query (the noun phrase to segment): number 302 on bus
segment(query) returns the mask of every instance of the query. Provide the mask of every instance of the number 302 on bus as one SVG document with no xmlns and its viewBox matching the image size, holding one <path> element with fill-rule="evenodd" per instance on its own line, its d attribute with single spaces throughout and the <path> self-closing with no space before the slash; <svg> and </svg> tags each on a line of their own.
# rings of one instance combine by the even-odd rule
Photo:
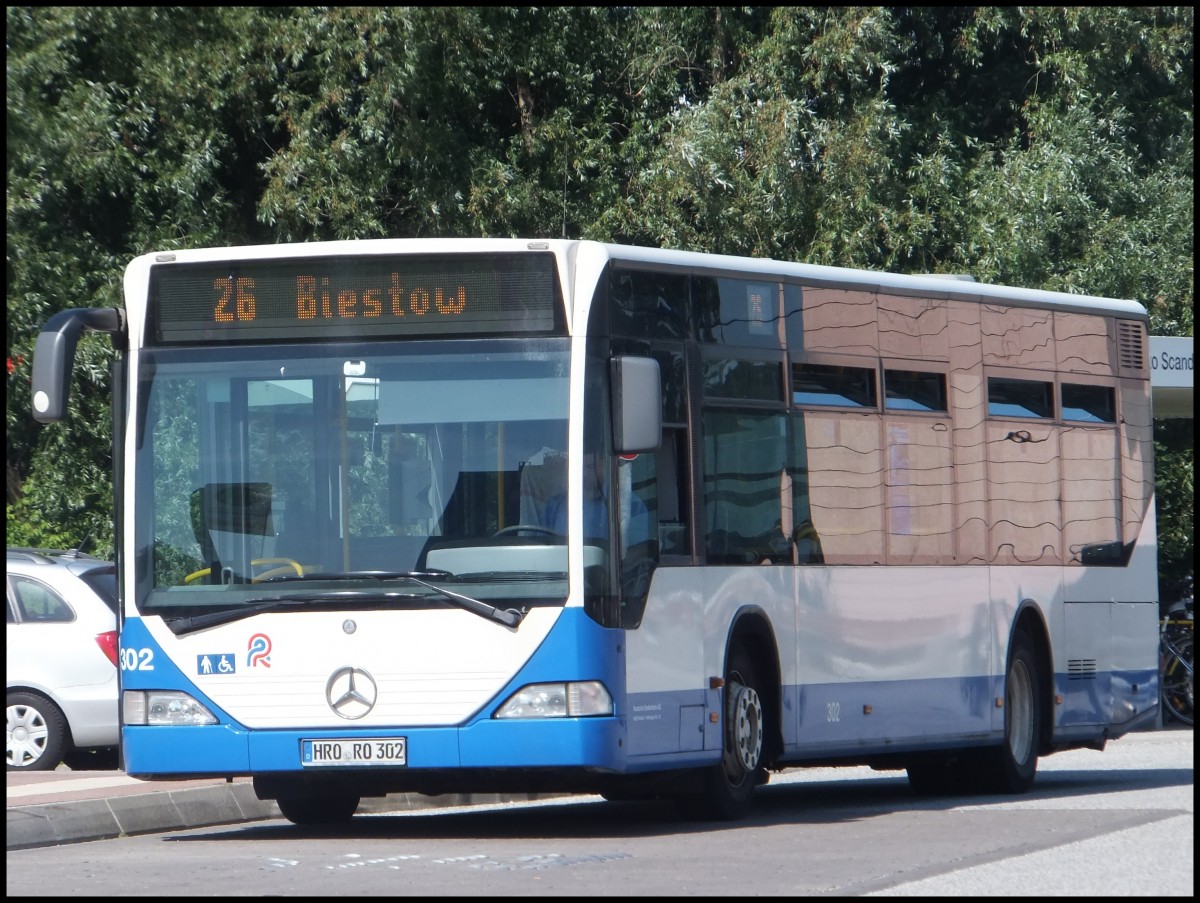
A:
<svg viewBox="0 0 1200 903">
<path fill-rule="evenodd" d="M 305 739 L 301 741 L 301 764 L 307 767 L 369 765 L 403 766 L 407 764 L 407 749 L 406 738 L 364 738 L 360 739 Z"/>
</svg>

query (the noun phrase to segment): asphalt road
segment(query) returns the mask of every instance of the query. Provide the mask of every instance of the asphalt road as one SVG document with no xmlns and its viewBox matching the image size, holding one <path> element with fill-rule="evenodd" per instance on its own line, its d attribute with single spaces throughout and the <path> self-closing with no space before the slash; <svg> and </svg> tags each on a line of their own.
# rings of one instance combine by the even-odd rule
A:
<svg viewBox="0 0 1200 903">
<path fill-rule="evenodd" d="M 1043 758 L 1034 790 L 1024 796 L 926 800 L 912 796 L 902 775 L 855 768 L 795 770 L 773 778 L 750 819 L 735 826 L 680 824 L 654 808 L 600 802 L 594 796 L 456 807 L 453 799 L 432 800 L 437 809 L 416 810 L 403 800 L 385 800 L 341 830 L 321 832 L 301 830 L 271 815 L 82 845 L 66 843 L 8 852 L 9 895 L 25 892 L 20 875 L 37 870 L 39 894 L 128 895 L 130 887 L 160 894 L 378 895 L 579 895 L 1172 896 L 1194 896 L 1193 732 L 1177 729 L 1136 734 L 1111 743 L 1105 752 L 1077 751 Z M 180 787 L 152 792 L 174 794 L 178 811 L 188 810 L 185 793 L 213 788 Z M 116 790 L 90 790 L 114 804 Z M 14 807 L 10 796 L 10 845 Z"/>
</svg>

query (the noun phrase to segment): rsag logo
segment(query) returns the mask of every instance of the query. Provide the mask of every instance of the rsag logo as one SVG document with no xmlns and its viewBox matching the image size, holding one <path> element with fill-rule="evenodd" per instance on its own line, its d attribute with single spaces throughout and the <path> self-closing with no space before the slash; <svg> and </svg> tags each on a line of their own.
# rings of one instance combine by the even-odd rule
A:
<svg viewBox="0 0 1200 903">
<path fill-rule="evenodd" d="M 260 633 L 252 636 L 248 644 L 247 667 L 255 667 L 260 664 L 264 667 L 270 668 L 270 654 L 272 647 L 271 640 L 267 635 Z"/>
</svg>

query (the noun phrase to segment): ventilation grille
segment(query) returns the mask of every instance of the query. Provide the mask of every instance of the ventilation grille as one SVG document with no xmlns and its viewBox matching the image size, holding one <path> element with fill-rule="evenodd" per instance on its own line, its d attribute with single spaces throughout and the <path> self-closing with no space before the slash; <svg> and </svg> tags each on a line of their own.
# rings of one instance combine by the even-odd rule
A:
<svg viewBox="0 0 1200 903">
<path fill-rule="evenodd" d="M 1073 659 L 1068 661 L 1068 678 L 1071 680 L 1093 680 L 1096 676 L 1096 660 L 1092 659 Z"/>
<path fill-rule="evenodd" d="M 1131 375 L 1144 375 L 1147 368 L 1144 325 L 1140 322 L 1119 320 L 1117 324 L 1118 329 L 1117 336 L 1119 363 L 1122 375 L 1126 375 L 1126 371 L 1132 371 Z"/>
</svg>

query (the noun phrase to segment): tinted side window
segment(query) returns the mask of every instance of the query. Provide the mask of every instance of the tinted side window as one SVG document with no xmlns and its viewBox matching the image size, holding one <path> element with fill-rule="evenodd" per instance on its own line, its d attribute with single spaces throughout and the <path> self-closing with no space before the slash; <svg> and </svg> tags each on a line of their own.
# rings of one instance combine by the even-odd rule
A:
<svg viewBox="0 0 1200 903">
<path fill-rule="evenodd" d="M 782 348 L 785 333 L 781 309 L 780 283 L 768 280 L 697 277 L 694 281 L 694 302 L 700 342 L 749 347 Z"/>
<path fill-rule="evenodd" d="M 782 523 L 781 493 L 787 460 L 786 445 L 786 422 L 783 414 L 711 409 L 703 413 L 703 474 L 704 516 L 708 562 L 712 564 L 753 564 L 763 562 L 790 563 L 792 558 L 788 535 Z"/>
<path fill-rule="evenodd" d="M 988 415 L 1000 417 L 1048 418 L 1053 416 L 1052 384 L 1045 381 L 990 377 L 988 381 Z"/>
<path fill-rule="evenodd" d="M 793 403 L 799 405 L 815 405 L 876 408 L 875 370 L 850 366 L 797 363 L 792 366 L 792 381 Z"/>
<path fill-rule="evenodd" d="M 780 362 L 774 361 L 764 361 L 709 358 L 704 360 L 702 374 L 705 396 L 712 398 L 743 399 L 779 402 L 783 400 Z"/>
<path fill-rule="evenodd" d="M 630 270 L 613 270 L 610 281 L 611 303 L 611 331 L 614 336 L 657 338 L 683 338 L 687 330 L 688 316 L 687 311 L 688 285 L 686 276 Z"/>
<path fill-rule="evenodd" d="M 1110 423 L 1116 423 L 1114 389 L 1109 386 L 1072 384 L 1064 383 L 1061 388 L 1062 416 L 1064 420 Z"/>
<path fill-rule="evenodd" d="M 41 582 L 19 575 L 15 575 L 10 578 L 22 620 L 26 622 L 72 622 L 75 617 L 74 611 L 57 593 Z"/>
<path fill-rule="evenodd" d="M 897 410 L 935 412 L 947 412 L 946 380 L 944 374 L 929 372 L 887 369 L 884 374 L 885 386 L 885 407 L 889 410 Z"/>
</svg>

